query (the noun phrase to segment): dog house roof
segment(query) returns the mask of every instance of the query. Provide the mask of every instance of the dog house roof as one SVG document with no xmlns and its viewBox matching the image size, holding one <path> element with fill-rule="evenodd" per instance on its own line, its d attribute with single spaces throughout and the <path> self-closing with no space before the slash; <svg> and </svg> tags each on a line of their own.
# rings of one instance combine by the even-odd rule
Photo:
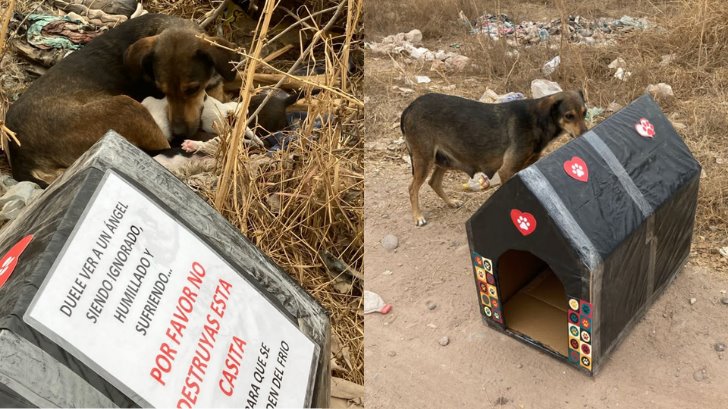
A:
<svg viewBox="0 0 728 409">
<path fill-rule="evenodd" d="M 529 251 L 548 263 L 561 279 L 569 294 L 579 294 L 588 289 L 590 273 L 612 254 L 616 248 L 667 202 L 681 197 L 677 192 L 699 179 L 701 168 L 669 121 L 649 95 L 644 95 L 582 136 L 577 138 L 518 173 L 497 190 L 467 222 L 466 226 L 473 251 L 495 260 L 508 249 Z M 685 199 L 684 206 L 674 206 L 676 212 L 695 212 L 695 202 Z"/>
</svg>

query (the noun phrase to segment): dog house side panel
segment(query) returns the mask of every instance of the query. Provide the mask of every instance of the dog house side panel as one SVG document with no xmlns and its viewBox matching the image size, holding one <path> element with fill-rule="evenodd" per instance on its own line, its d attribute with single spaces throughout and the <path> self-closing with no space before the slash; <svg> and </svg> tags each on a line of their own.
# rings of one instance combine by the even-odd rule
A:
<svg viewBox="0 0 728 409">
<path fill-rule="evenodd" d="M 646 222 L 625 240 L 621 242 L 612 254 L 605 260 L 601 276 L 600 293 L 597 297 L 599 301 L 599 353 L 603 360 L 611 346 L 639 312 L 649 301 L 652 289 L 649 284 L 650 250 L 651 243 L 649 239 L 648 225 Z"/>
<path fill-rule="evenodd" d="M 681 269 L 689 255 L 697 206 L 697 200 L 699 184 L 699 173 L 693 180 L 674 194 L 672 199 L 659 208 L 655 213 L 654 232 L 656 244 L 653 292 L 658 293 Z"/>
</svg>

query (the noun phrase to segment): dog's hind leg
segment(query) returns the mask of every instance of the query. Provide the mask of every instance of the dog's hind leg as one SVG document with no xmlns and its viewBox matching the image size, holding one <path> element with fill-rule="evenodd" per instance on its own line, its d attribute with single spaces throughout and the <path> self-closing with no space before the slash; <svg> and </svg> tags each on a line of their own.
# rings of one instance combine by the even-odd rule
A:
<svg viewBox="0 0 728 409">
<path fill-rule="evenodd" d="M 422 157 L 417 154 L 411 154 L 412 160 L 413 179 L 409 188 L 409 192 L 413 215 L 417 227 L 418 226 L 424 226 L 427 222 L 420 209 L 418 196 L 420 188 L 425 181 L 432 165 L 431 161 Z"/>
<path fill-rule="evenodd" d="M 458 208 L 462 206 L 463 202 L 459 200 L 449 198 L 443 190 L 442 185 L 443 178 L 446 172 L 446 169 L 440 166 L 436 165 L 428 184 L 432 187 L 432 188 L 445 203 L 450 207 L 454 208 Z"/>
<path fill-rule="evenodd" d="M 99 139 L 107 130 L 112 129 L 119 133 L 134 145 L 145 151 L 157 151 L 170 148 L 168 140 L 148 110 L 140 103 L 125 95 L 119 95 L 82 105 L 81 109 L 86 119 L 76 126 L 75 133 L 88 139 L 86 149 Z"/>
</svg>

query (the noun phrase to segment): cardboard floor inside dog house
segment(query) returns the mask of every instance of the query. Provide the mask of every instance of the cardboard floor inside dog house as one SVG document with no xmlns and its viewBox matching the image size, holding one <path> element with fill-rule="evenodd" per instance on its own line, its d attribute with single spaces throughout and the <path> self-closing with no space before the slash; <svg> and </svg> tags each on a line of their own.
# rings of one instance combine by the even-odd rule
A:
<svg viewBox="0 0 728 409">
<path fill-rule="evenodd" d="M 532 279 L 505 301 L 504 308 L 504 317 L 508 329 L 528 336 L 564 356 L 568 355 L 568 344 L 566 296 L 564 288 L 560 281 L 550 268 L 546 267 Z M 503 270 L 501 276 L 503 280 Z"/>
</svg>

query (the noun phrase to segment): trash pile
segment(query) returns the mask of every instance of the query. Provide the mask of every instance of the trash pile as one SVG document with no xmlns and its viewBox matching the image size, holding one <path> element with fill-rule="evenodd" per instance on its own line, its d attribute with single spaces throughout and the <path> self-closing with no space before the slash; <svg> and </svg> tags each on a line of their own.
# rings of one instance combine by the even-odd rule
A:
<svg viewBox="0 0 728 409">
<path fill-rule="evenodd" d="M 471 22 L 461 11 L 460 19 L 468 28 L 472 34 L 483 34 L 494 40 L 505 38 L 514 43 L 511 45 L 533 45 L 553 39 L 558 40 L 562 34 L 562 23 L 560 19 L 539 22 L 527 21 L 517 24 L 508 16 L 504 14 L 499 15 L 485 14 Z M 617 20 L 606 18 L 589 19 L 579 16 L 569 16 L 567 25 L 568 31 L 568 41 L 592 45 L 612 44 L 614 36 L 634 30 L 643 30 L 652 27 L 651 23 L 645 18 L 635 18 L 628 16 L 624 16 Z"/>
<path fill-rule="evenodd" d="M 56 9 L 48 10 L 41 9 L 31 14 L 25 15 L 14 13 L 10 26 L 11 30 L 17 33 L 17 37 L 11 39 L 10 43 L 21 57 L 42 68 L 33 70 L 37 74 L 43 73 L 43 68 L 48 68 L 53 65 L 73 51 L 78 49 L 99 35 L 122 22 L 146 13 L 141 4 L 133 0 L 98 1 L 94 0 L 54 0 L 53 5 Z"/>
<path fill-rule="evenodd" d="M 422 42 L 422 34 L 419 30 L 415 29 L 407 33 L 400 33 L 388 36 L 378 43 L 370 42 L 365 43 L 365 48 L 369 49 L 372 53 L 384 55 L 393 54 L 405 54 L 411 58 L 416 60 L 432 62 L 433 64 L 432 70 L 443 69 L 449 71 L 462 71 L 469 65 L 470 59 L 458 53 L 441 50 L 433 51 L 421 46 Z"/>
</svg>

